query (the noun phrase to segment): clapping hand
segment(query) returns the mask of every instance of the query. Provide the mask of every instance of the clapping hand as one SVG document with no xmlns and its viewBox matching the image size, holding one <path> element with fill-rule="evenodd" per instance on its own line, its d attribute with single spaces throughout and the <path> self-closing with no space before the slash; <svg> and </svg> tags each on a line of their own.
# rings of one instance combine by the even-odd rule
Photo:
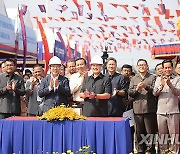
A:
<svg viewBox="0 0 180 154">
<path fill-rule="evenodd" d="M 15 91 L 16 89 L 16 82 L 14 81 L 12 81 L 12 90 Z"/>
<path fill-rule="evenodd" d="M 11 82 L 7 82 L 6 88 L 7 90 L 11 90 L 12 89 Z"/>
<path fill-rule="evenodd" d="M 115 87 L 112 93 L 112 97 L 116 95 L 118 92 L 118 91 Z"/>
<path fill-rule="evenodd" d="M 58 79 L 56 79 L 55 82 L 55 87 L 58 87 L 59 83 Z"/>
<path fill-rule="evenodd" d="M 87 99 L 90 95 L 89 91 L 86 89 L 84 92 L 85 99 L 86 97 Z"/>
<path fill-rule="evenodd" d="M 141 82 L 137 85 L 136 91 L 143 89 L 141 88 L 146 88 L 146 85 L 143 81 Z"/>
<path fill-rule="evenodd" d="M 33 77 L 30 78 L 32 88 L 34 88 L 34 87 L 37 83 L 35 78 Z"/>
<path fill-rule="evenodd" d="M 49 85 L 52 90 L 54 86 L 54 82 L 53 78 L 51 78 L 50 83 L 50 85 Z"/>
<path fill-rule="evenodd" d="M 86 71 L 82 72 L 82 74 L 85 78 L 86 77 L 88 76 L 88 72 L 85 70 Z"/>
<path fill-rule="evenodd" d="M 171 86 L 170 76 L 169 78 L 168 76 L 166 82 L 169 87 Z"/>
<path fill-rule="evenodd" d="M 162 88 L 165 86 L 165 78 L 164 80 L 163 76 L 161 76 L 161 80 L 160 80 Z"/>
<path fill-rule="evenodd" d="M 94 99 L 96 95 L 94 92 L 91 92 L 89 96 L 89 99 Z"/>
</svg>

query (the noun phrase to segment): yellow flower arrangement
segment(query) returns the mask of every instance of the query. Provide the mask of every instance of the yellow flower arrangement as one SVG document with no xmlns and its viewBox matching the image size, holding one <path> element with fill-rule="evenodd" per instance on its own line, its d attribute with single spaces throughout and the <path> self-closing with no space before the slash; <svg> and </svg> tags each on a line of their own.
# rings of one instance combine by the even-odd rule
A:
<svg viewBox="0 0 180 154">
<path fill-rule="evenodd" d="M 41 116 L 38 117 L 39 120 L 55 121 L 71 120 L 84 120 L 87 118 L 81 115 L 79 115 L 72 109 L 74 108 L 70 108 L 59 106 L 60 107 L 56 107 L 51 109 L 46 112 Z"/>
</svg>

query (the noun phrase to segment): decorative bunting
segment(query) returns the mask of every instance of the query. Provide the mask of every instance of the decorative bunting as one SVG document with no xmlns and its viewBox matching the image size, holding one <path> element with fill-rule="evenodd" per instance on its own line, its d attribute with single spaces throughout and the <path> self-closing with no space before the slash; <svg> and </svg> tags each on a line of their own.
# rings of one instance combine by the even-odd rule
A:
<svg viewBox="0 0 180 154">
<path fill-rule="evenodd" d="M 38 5 L 39 8 L 42 13 L 46 13 L 46 10 L 45 5 Z"/>
<path fill-rule="evenodd" d="M 23 4 L 21 4 L 20 9 L 21 12 L 24 16 L 26 14 L 27 10 L 27 6 Z"/>
<path fill-rule="evenodd" d="M 91 10 L 91 2 L 86 0 L 85 1 L 88 6 L 89 10 Z"/>
<path fill-rule="evenodd" d="M 83 16 L 83 5 L 79 5 L 78 8 L 78 12 L 79 16 Z"/>
<path fill-rule="evenodd" d="M 104 15 L 104 11 L 103 4 L 102 2 L 96 2 L 98 3 L 98 7 L 99 7 L 101 11 L 101 15 Z"/>
<path fill-rule="evenodd" d="M 170 17 L 170 9 L 166 9 L 165 13 L 166 11 L 165 15 L 165 19 L 169 19 Z"/>
<path fill-rule="evenodd" d="M 128 5 L 118 5 L 121 7 L 128 13 L 129 13 L 129 10 L 127 9 Z"/>
</svg>

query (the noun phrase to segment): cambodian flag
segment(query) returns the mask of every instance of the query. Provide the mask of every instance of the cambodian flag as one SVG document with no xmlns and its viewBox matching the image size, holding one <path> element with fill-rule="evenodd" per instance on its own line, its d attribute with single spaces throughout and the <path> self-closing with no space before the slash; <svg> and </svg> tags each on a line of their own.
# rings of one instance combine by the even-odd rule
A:
<svg viewBox="0 0 180 154">
<path fill-rule="evenodd" d="M 45 12 L 46 14 L 46 9 L 44 5 L 38 5 L 39 8 L 42 13 Z"/>
</svg>

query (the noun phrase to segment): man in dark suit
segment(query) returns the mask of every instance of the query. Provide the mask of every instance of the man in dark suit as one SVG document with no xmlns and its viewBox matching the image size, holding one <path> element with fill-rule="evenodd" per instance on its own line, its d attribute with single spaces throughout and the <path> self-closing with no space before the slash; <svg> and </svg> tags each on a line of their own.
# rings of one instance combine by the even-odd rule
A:
<svg viewBox="0 0 180 154">
<path fill-rule="evenodd" d="M 38 96 L 38 92 L 40 85 L 40 83 L 43 77 L 43 71 L 42 66 L 38 65 L 35 65 L 33 68 L 33 75 L 26 83 L 26 96 L 28 100 L 27 106 L 27 110 L 28 116 L 34 116 L 39 115 L 41 114 L 41 110 L 39 104 L 40 106 L 43 102 L 43 98 L 41 98 Z"/>
<path fill-rule="evenodd" d="M 108 72 L 104 75 L 109 78 L 110 78 L 112 86 L 112 91 L 113 93 L 108 101 L 108 114 L 109 116 L 118 117 L 122 117 L 125 110 L 125 105 L 123 103 L 123 98 L 125 95 L 126 85 L 124 76 L 116 72 L 117 68 L 117 62 L 115 58 L 110 57 L 107 61 L 107 70 Z"/>
<path fill-rule="evenodd" d="M 14 72 L 16 68 L 16 61 L 13 59 L 7 59 L 5 62 L 6 68 L 6 72 L 1 74 L 0 75 L 0 119 L 2 119 L 16 115 L 20 115 L 21 111 L 21 107 L 20 96 L 22 96 L 25 94 L 25 90 L 24 85 L 23 78 L 15 74 L 14 73 Z"/>
<path fill-rule="evenodd" d="M 137 74 L 131 79 L 129 89 L 129 95 L 133 98 L 134 98 L 133 104 L 135 123 L 135 131 L 138 144 L 137 143 L 136 148 L 138 152 L 138 154 L 145 154 L 145 152 L 149 152 L 152 154 L 156 153 L 155 152 L 155 147 L 152 142 L 149 144 L 141 143 L 142 139 L 142 135 L 146 136 L 148 134 L 156 134 L 157 126 L 157 122 L 156 115 L 157 105 L 155 99 L 153 95 L 153 89 L 155 81 L 155 76 L 149 73 L 149 69 L 147 61 L 143 59 L 139 59 L 137 63 L 137 68 L 138 74 Z"/>
<path fill-rule="evenodd" d="M 66 105 L 67 105 L 67 97 L 71 96 L 69 84 L 69 80 L 65 77 L 60 75 L 60 70 L 61 62 L 59 58 L 55 56 L 51 58 L 49 62 L 50 70 L 50 75 L 49 75 L 44 78 L 43 79 L 40 85 L 40 89 L 39 89 L 38 93 L 41 98 L 44 97 L 43 113 L 44 112 L 45 112 L 51 108 L 54 107 L 61 105 L 62 103 Z"/>
</svg>

